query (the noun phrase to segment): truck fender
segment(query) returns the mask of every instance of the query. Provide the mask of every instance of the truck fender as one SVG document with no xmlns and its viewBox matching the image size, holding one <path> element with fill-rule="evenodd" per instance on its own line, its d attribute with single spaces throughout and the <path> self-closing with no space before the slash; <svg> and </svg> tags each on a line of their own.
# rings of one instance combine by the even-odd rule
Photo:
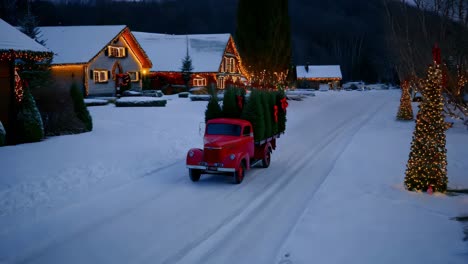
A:
<svg viewBox="0 0 468 264">
<path fill-rule="evenodd" d="M 187 153 L 186 160 L 186 164 L 189 165 L 199 165 L 199 161 L 200 163 L 203 159 L 203 150 L 199 148 L 191 148 Z"/>
<path fill-rule="evenodd" d="M 243 153 L 242 155 L 238 155 L 237 159 L 236 160 L 236 168 L 239 168 L 240 165 L 242 160 L 245 160 L 246 170 L 249 170 L 250 168 L 250 158 L 248 154 L 249 153 Z"/>
</svg>

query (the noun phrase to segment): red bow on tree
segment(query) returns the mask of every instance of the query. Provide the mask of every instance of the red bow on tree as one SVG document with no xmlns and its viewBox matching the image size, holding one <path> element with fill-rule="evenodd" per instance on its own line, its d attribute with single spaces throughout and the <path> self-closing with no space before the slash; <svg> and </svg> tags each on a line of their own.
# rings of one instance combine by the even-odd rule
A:
<svg viewBox="0 0 468 264">
<path fill-rule="evenodd" d="M 285 97 L 283 98 L 282 98 L 280 102 L 281 102 L 281 106 L 283 111 L 286 111 L 287 106 L 288 108 L 288 103 L 286 97 Z"/>
</svg>

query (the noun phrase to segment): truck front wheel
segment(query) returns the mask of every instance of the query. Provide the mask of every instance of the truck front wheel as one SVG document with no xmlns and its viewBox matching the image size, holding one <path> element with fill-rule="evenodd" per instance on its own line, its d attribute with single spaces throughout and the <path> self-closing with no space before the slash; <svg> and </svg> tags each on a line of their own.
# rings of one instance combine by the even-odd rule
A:
<svg viewBox="0 0 468 264">
<path fill-rule="evenodd" d="M 238 169 L 234 172 L 234 176 L 235 182 L 236 184 L 240 184 L 243 180 L 245 175 L 245 166 L 244 162 L 241 162 Z"/>
<path fill-rule="evenodd" d="M 200 181 L 199 180 L 201 175 L 201 171 L 197 169 L 189 169 L 189 171 L 190 179 L 194 182 Z"/>
</svg>

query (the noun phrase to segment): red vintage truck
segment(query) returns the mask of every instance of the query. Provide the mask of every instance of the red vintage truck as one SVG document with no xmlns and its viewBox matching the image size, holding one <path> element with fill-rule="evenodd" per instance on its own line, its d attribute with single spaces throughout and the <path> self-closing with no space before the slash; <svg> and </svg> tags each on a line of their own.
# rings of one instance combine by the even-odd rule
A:
<svg viewBox="0 0 468 264">
<path fill-rule="evenodd" d="M 229 118 L 216 118 L 208 121 L 206 124 L 204 136 L 204 149 L 194 148 L 190 149 L 187 154 L 186 164 L 189 171 L 190 178 L 193 182 L 197 182 L 200 178 L 201 174 L 225 174 L 233 176 L 236 184 L 242 183 L 246 171 L 260 162 L 263 168 L 270 167 L 271 153 L 276 147 L 276 139 L 279 135 L 273 136 L 258 142 L 254 142 L 254 132 L 251 124 L 248 120 Z"/>
</svg>

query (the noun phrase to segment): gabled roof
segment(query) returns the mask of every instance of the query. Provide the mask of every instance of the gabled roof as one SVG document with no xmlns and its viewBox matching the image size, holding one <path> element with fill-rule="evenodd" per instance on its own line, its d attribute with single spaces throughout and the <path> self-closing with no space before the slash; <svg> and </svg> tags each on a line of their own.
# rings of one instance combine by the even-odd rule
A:
<svg viewBox="0 0 468 264">
<path fill-rule="evenodd" d="M 308 67 L 308 71 L 307 71 L 305 66 L 297 66 L 296 68 L 297 78 L 307 78 L 305 79 L 314 78 L 342 78 L 342 75 L 341 70 L 339 65 L 309 65 Z"/>
<path fill-rule="evenodd" d="M 170 35 L 153 33 L 139 32 L 133 32 L 135 37 L 153 62 L 153 66 L 150 71 L 169 72 L 181 72 L 182 62 L 186 55 L 187 51 L 187 42 L 188 44 L 188 51 L 192 61 L 193 72 L 197 73 L 206 72 L 218 72 L 220 67 L 227 44 L 231 36 L 230 34 L 210 34 L 188 35 Z"/>
<path fill-rule="evenodd" d="M 152 66 L 150 61 L 146 54 L 125 25 L 109 25 L 105 26 L 65 26 L 39 27 L 43 38 L 47 42 L 44 44 L 55 53 L 52 64 L 77 64 L 88 63 L 104 49 L 109 44 L 120 35 L 123 35 L 128 43 L 137 55 L 144 68 L 149 68 Z"/>
<path fill-rule="evenodd" d="M 5 50 L 23 51 L 42 52 L 51 52 L 47 48 L 38 43 L 34 40 L 6 22 L 0 18 L 0 51 Z"/>
</svg>

